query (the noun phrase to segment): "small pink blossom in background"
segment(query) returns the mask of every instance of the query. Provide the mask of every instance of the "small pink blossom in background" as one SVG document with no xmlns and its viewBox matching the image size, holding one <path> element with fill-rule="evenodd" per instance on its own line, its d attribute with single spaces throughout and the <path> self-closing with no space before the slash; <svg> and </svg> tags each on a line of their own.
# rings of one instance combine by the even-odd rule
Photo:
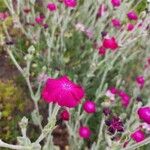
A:
<svg viewBox="0 0 150 150">
<path fill-rule="evenodd" d="M 107 8 L 105 4 L 101 4 L 99 8 L 97 13 L 97 17 L 101 17 L 104 16 L 104 15 L 107 10 Z"/>
<path fill-rule="evenodd" d="M 88 38 L 91 39 L 93 38 L 93 31 L 89 28 L 87 29 L 85 29 L 85 33 Z"/>
<path fill-rule="evenodd" d="M 114 8 L 115 7 L 119 7 L 121 4 L 121 0 L 111 0 L 111 2 Z"/>
<path fill-rule="evenodd" d="M 127 29 L 128 31 L 132 31 L 134 29 L 134 25 L 130 23 L 127 24 Z"/>
<path fill-rule="evenodd" d="M 48 3 L 47 7 L 49 11 L 51 11 L 52 12 L 57 10 L 57 7 L 55 3 Z"/>
<path fill-rule="evenodd" d="M 143 87 L 145 83 L 145 81 L 144 76 L 139 76 L 137 77 L 136 78 L 136 82 L 140 88 L 144 88 Z"/>
<path fill-rule="evenodd" d="M 112 21 L 111 21 L 113 26 L 116 28 L 120 28 L 121 26 L 121 21 L 119 19 L 115 18 L 116 19 L 112 19 Z"/>
<path fill-rule="evenodd" d="M 109 89 L 107 90 L 105 95 L 110 98 L 110 100 L 114 101 L 115 99 L 115 93 L 113 92 Z"/>
<path fill-rule="evenodd" d="M 84 32 L 85 30 L 85 26 L 81 23 L 77 23 L 75 26 L 76 30 L 78 30 Z"/>
<path fill-rule="evenodd" d="M 91 135 L 91 133 L 90 129 L 86 126 L 83 126 L 79 128 L 79 133 L 80 137 L 87 139 L 89 139 Z"/>
<path fill-rule="evenodd" d="M 39 74 L 39 75 L 37 79 L 38 82 L 40 83 L 41 82 L 45 83 L 49 77 L 48 76 L 47 74 L 43 73 Z"/>
<path fill-rule="evenodd" d="M 3 21 L 9 16 L 8 12 L 0 12 L 0 20 Z"/>
<path fill-rule="evenodd" d="M 43 23 L 45 17 L 41 15 L 37 17 L 36 16 L 35 21 L 36 23 L 41 24 Z"/>
<path fill-rule="evenodd" d="M 106 53 L 106 48 L 105 48 L 102 46 L 98 48 L 98 51 L 101 56 L 104 56 Z"/>
<path fill-rule="evenodd" d="M 137 20 L 138 18 L 138 16 L 135 11 L 131 11 L 127 13 L 127 16 L 129 20 Z"/>
<path fill-rule="evenodd" d="M 85 112 L 90 113 L 95 113 L 96 111 L 96 103 L 92 101 L 88 100 L 89 101 L 85 101 L 83 105 L 83 108 Z"/>
<path fill-rule="evenodd" d="M 131 99 L 129 95 L 125 92 L 123 90 L 119 90 L 121 91 L 118 91 L 118 95 L 121 99 L 121 102 L 124 107 L 128 107 L 129 103 L 130 103 L 130 99 Z"/>
<path fill-rule="evenodd" d="M 43 100 L 49 103 L 54 102 L 52 103 L 56 103 L 61 106 L 65 106 L 70 108 L 75 107 L 79 104 L 81 100 L 84 96 L 84 91 L 82 87 L 74 83 L 66 76 L 62 76 L 62 77 L 56 79 L 50 78 L 47 81 L 42 91 L 42 96 Z"/>
<path fill-rule="evenodd" d="M 113 37 L 105 37 L 103 41 L 103 47 L 107 48 L 113 51 L 117 49 L 118 48 L 118 44 L 115 38 Z"/>
<path fill-rule="evenodd" d="M 139 108 L 137 113 L 138 113 L 139 118 L 144 122 L 147 122 L 145 123 L 150 124 L 150 107 L 147 106 Z"/>
<path fill-rule="evenodd" d="M 148 132 L 150 132 L 150 124 L 144 123 L 142 123 L 142 128 L 146 130 Z"/>
<path fill-rule="evenodd" d="M 63 110 L 60 114 L 60 119 L 66 121 L 68 121 L 70 119 L 70 115 L 68 111 L 67 110 Z"/>
<path fill-rule="evenodd" d="M 139 130 L 136 131 L 131 134 L 131 138 L 138 143 L 139 142 L 143 141 L 145 139 L 145 135 L 143 131 L 139 129 Z"/>
<path fill-rule="evenodd" d="M 77 4 L 77 1 L 75 0 L 65 0 L 63 1 L 66 7 L 75 8 Z"/>
</svg>

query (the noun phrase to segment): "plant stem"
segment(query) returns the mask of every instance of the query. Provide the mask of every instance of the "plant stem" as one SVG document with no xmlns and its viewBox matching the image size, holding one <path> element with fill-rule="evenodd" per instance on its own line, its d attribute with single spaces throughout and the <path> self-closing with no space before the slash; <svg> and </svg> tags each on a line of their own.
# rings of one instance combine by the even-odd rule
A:
<svg viewBox="0 0 150 150">
<path fill-rule="evenodd" d="M 55 127 L 56 121 L 56 116 L 59 110 L 60 106 L 56 105 L 54 109 L 51 117 L 49 122 L 47 124 L 42 131 L 43 131 L 39 137 L 35 142 L 35 143 L 39 143 L 49 134 L 53 131 L 56 126 Z"/>
<path fill-rule="evenodd" d="M 100 127 L 99 131 L 98 138 L 96 146 L 97 149 L 99 149 L 99 147 L 102 137 L 102 132 L 104 125 L 104 118 L 102 118 Z"/>
<path fill-rule="evenodd" d="M 1 140 L 0 141 L 0 147 L 12 149 L 17 150 L 21 150 L 26 149 L 27 150 L 31 148 L 32 147 L 26 146 L 14 145 L 6 143 Z"/>
<path fill-rule="evenodd" d="M 24 77 L 24 72 L 22 68 L 20 66 L 16 60 L 14 56 L 10 50 L 6 49 L 8 54 L 13 62 L 17 68 L 21 73 Z"/>
</svg>

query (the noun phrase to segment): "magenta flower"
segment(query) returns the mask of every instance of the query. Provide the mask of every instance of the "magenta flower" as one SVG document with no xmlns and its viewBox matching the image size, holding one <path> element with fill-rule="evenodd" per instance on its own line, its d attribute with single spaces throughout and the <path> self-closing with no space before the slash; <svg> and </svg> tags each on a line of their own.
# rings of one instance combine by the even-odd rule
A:
<svg viewBox="0 0 150 150">
<path fill-rule="evenodd" d="M 101 56 L 104 56 L 106 53 L 106 48 L 105 48 L 102 46 L 98 48 L 98 51 Z"/>
<path fill-rule="evenodd" d="M 139 108 L 137 113 L 138 113 L 139 118 L 143 121 L 149 124 L 150 124 L 150 107 L 147 106 L 146 108 L 146 106 L 144 107 Z"/>
<path fill-rule="evenodd" d="M 111 21 L 113 26 L 116 28 L 120 28 L 121 26 L 121 21 L 120 20 L 116 18 L 117 19 L 112 19 L 112 21 Z"/>
<path fill-rule="evenodd" d="M 108 90 L 113 94 L 117 94 L 118 90 L 114 87 L 110 87 Z"/>
<path fill-rule="evenodd" d="M 8 12 L 0 12 L 0 20 L 3 21 L 9 16 Z"/>
<path fill-rule="evenodd" d="M 96 103 L 92 101 L 88 100 L 89 101 L 84 102 L 83 107 L 84 111 L 88 113 L 95 113 L 96 111 Z"/>
<path fill-rule="evenodd" d="M 143 131 L 139 129 L 140 130 L 138 130 L 131 134 L 131 138 L 138 143 L 139 142 L 143 141 L 145 139 L 145 135 Z"/>
<path fill-rule="evenodd" d="M 121 4 L 121 0 L 111 0 L 111 2 L 114 8 L 115 7 L 119 7 Z"/>
<path fill-rule="evenodd" d="M 51 11 L 52 12 L 57 10 L 57 7 L 55 3 L 48 3 L 47 7 L 49 11 Z"/>
<path fill-rule="evenodd" d="M 65 0 L 63 1 L 66 7 L 75 8 L 77 4 L 76 0 Z"/>
<path fill-rule="evenodd" d="M 70 119 L 70 115 L 68 111 L 67 110 L 63 110 L 60 114 L 60 119 L 66 121 L 68 121 Z"/>
<path fill-rule="evenodd" d="M 134 29 L 134 25 L 130 23 L 127 24 L 127 29 L 128 31 L 132 31 Z"/>
<path fill-rule="evenodd" d="M 127 16 L 129 20 L 137 20 L 138 18 L 137 14 L 135 13 L 137 12 L 131 11 L 127 13 Z"/>
<path fill-rule="evenodd" d="M 91 135 L 91 133 L 90 129 L 86 126 L 83 126 L 79 128 L 79 133 L 80 137 L 87 139 L 89 139 Z"/>
<path fill-rule="evenodd" d="M 41 24 L 43 23 L 45 17 L 41 15 L 37 17 L 36 16 L 35 21 L 36 23 Z"/>
<path fill-rule="evenodd" d="M 104 37 L 103 43 L 103 47 L 107 48 L 113 51 L 117 49 L 118 47 L 118 43 L 117 43 L 115 38 L 114 37 L 108 38 L 109 37 L 105 38 Z"/>
<path fill-rule="evenodd" d="M 56 103 L 61 106 L 65 106 L 71 108 L 77 106 L 80 102 L 81 100 L 84 96 L 84 91 L 82 87 L 74 83 L 70 80 L 69 80 L 67 76 L 63 76 L 57 79 L 55 79 L 49 78 L 46 83 L 43 89 L 42 93 L 42 97 L 46 102 L 51 103 L 51 102 Z"/>
<path fill-rule="evenodd" d="M 145 81 L 144 76 L 138 76 L 137 78 L 136 76 L 136 81 L 139 87 L 142 88 L 143 88 L 143 87 L 145 83 Z"/>
<path fill-rule="evenodd" d="M 124 107 L 128 107 L 129 103 L 130 103 L 130 99 L 131 99 L 129 95 L 128 94 L 121 90 L 118 92 L 118 96 L 121 98 L 121 102 Z"/>
<path fill-rule="evenodd" d="M 104 15 L 107 10 L 106 5 L 105 4 L 101 4 L 99 8 L 97 13 L 97 17 L 101 17 L 104 16 Z"/>
</svg>

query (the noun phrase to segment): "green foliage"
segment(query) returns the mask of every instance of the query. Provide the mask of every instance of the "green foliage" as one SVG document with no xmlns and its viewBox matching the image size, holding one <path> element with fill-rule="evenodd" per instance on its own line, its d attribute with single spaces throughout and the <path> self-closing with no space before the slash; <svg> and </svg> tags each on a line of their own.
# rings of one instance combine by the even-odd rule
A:
<svg viewBox="0 0 150 150">
<path fill-rule="evenodd" d="M 4 3 L 4 0 L 0 0 L 0 11 L 2 11 L 6 10 L 6 7 Z"/>
<path fill-rule="evenodd" d="M 147 1 L 148 0 L 143 0 L 137 5 L 136 10 L 138 13 L 139 13 L 145 10 L 146 9 Z"/>
<path fill-rule="evenodd" d="M 17 134 L 18 136 L 18 131 L 16 130 L 17 126 L 17 122 L 21 119 L 22 115 L 20 114 L 24 111 L 25 105 L 25 98 L 24 98 L 22 90 L 20 88 L 16 87 L 12 81 L 8 81 L 5 83 L 1 81 L 0 82 L 0 110 L 2 114 L 1 122 L 0 127 L 0 138 L 5 139 L 3 140 L 13 141 Z M 9 124 L 8 122 L 9 120 Z"/>
</svg>

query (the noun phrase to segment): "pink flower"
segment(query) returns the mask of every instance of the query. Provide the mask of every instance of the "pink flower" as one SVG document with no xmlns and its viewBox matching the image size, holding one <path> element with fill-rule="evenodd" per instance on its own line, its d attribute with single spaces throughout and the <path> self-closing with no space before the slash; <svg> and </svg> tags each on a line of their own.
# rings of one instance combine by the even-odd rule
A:
<svg viewBox="0 0 150 150">
<path fill-rule="evenodd" d="M 150 107 L 145 107 L 147 106 L 139 108 L 137 113 L 138 113 L 139 118 L 143 121 L 149 124 L 150 124 Z"/>
<path fill-rule="evenodd" d="M 95 102 L 89 100 L 85 102 L 84 101 L 83 107 L 84 111 L 86 111 L 88 113 L 95 113 L 96 111 L 96 106 Z"/>
<path fill-rule="evenodd" d="M 62 76 L 61 78 L 55 79 L 49 78 L 46 83 L 43 89 L 42 93 L 42 97 L 46 102 L 51 103 L 49 102 L 57 103 L 61 106 L 65 106 L 71 108 L 77 106 L 80 102 L 81 100 L 84 96 L 84 92 L 83 88 L 69 80 L 67 76 Z"/>
<path fill-rule="evenodd" d="M 83 126 L 79 128 L 79 133 L 80 137 L 87 139 L 89 139 L 91 135 L 91 133 L 90 129 L 86 126 Z"/>
<path fill-rule="evenodd" d="M 76 30 L 78 30 L 84 32 L 85 30 L 85 26 L 81 23 L 77 23 L 75 26 Z"/>
<path fill-rule="evenodd" d="M 37 79 L 37 80 L 40 84 L 41 82 L 45 83 L 47 81 L 48 77 L 48 75 L 44 73 L 43 73 L 39 74 L 39 75 Z"/>
<path fill-rule="evenodd" d="M 150 132 L 150 124 L 144 123 L 142 124 L 142 128 L 148 132 Z"/>
<path fill-rule="evenodd" d="M 145 83 L 145 81 L 144 76 L 138 76 L 137 78 L 136 76 L 136 81 L 139 87 L 142 88 L 143 88 L 143 87 Z"/>
<path fill-rule="evenodd" d="M 41 24 L 43 23 L 45 17 L 41 15 L 37 17 L 36 16 L 35 21 L 36 23 Z"/>
<path fill-rule="evenodd" d="M 121 102 L 124 107 L 128 107 L 128 106 L 130 102 L 130 98 L 128 94 L 121 90 L 118 92 L 118 96 L 121 98 Z"/>
<path fill-rule="evenodd" d="M 57 10 L 57 7 L 55 3 L 48 3 L 47 7 L 49 11 L 51 11 L 52 12 Z"/>
<path fill-rule="evenodd" d="M 143 131 L 139 129 L 140 130 L 138 130 L 131 134 L 131 138 L 138 143 L 139 142 L 143 141 L 145 139 L 145 135 Z"/>
<path fill-rule="evenodd" d="M 134 29 L 134 25 L 130 23 L 127 24 L 127 29 L 128 31 L 132 31 Z"/>
<path fill-rule="evenodd" d="M 75 8 L 77 4 L 76 0 L 64 0 L 64 3 L 66 7 Z"/>
<path fill-rule="evenodd" d="M 8 12 L 0 12 L 0 20 L 3 21 L 9 16 Z"/>
<path fill-rule="evenodd" d="M 101 56 L 104 56 L 106 53 L 106 48 L 105 48 L 102 46 L 98 48 L 98 51 Z"/>
<path fill-rule="evenodd" d="M 112 19 L 112 21 L 111 21 L 113 26 L 116 28 L 120 28 L 121 27 L 121 23 L 119 19 L 115 18 L 117 19 Z"/>
<path fill-rule="evenodd" d="M 127 13 L 127 15 L 128 19 L 133 20 L 137 20 L 138 18 L 137 14 L 135 13 L 137 12 L 131 11 Z"/>
<path fill-rule="evenodd" d="M 92 30 L 88 28 L 88 29 L 85 30 L 85 33 L 88 38 L 91 39 L 93 38 L 93 31 Z"/>
<path fill-rule="evenodd" d="M 117 89 L 114 87 L 112 87 L 108 89 L 105 95 L 110 98 L 110 100 L 114 101 L 115 99 L 115 94 L 117 93 Z"/>
<path fill-rule="evenodd" d="M 121 4 L 121 0 L 111 0 L 111 2 L 114 8 L 115 7 L 119 7 Z"/>
<path fill-rule="evenodd" d="M 107 9 L 105 4 L 101 4 L 99 8 L 97 13 L 97 17 L 101 17 L 104 16 L 105 13 Z"/>
<path fill-rule="evenodd" d="M 115 38 L 113 37 L 109 38 L 109 37 L 105 38 L 104 37 L 103 43 L 103 47 L 113 50 L 113 51 L 117 49 L 118 47 L 118 43 L 117 43 Z"/>
<path fill-rule="evenodd" d="M 67 110 L 63 110 L 60 114 L 60 119 L 66 121 L 68 121 L 70 119 L 70 115 L 68 111 Z"/>
</svg>

